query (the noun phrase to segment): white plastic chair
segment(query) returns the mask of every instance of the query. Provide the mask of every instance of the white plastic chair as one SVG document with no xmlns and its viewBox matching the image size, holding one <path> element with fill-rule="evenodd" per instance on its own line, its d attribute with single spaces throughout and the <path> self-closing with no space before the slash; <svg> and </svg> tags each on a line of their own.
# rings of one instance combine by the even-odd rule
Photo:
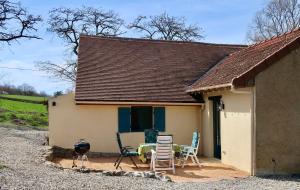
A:
<svg viewBox="0 0 300 190">
<path fill-rule="evenodd" d="M 150 169 L 154 171 L 163 170 L 172 170 L 174 175 L 175 173 L 174 155 L 173 150 L 173 137 L 170 135 L 158 135 L 157 138 L 156 151 L 152 150 L 151 149 L 152 154 L 151 159 Z M 159 163 L 163 163 L 165 162 L 169 163 L 166 166 L 164 165 L 159 164 Z"/>
<path fill-rule="evenodd" d="M 184 168 L 184 166 L 189 157 L 190 157 L 192 161 L 195 165 L 196 162 L 198 166 L 201 167 L 200 163 L 197 157 L 198 149 L 199 148 L 200 136 L 199 132 L 194 132 L 193 135 L 192 142 L 191 146 L 184 146 L 182 153 L 182 161 L 181 159 L 182 164 L 182 168 Z"/>
</svg>

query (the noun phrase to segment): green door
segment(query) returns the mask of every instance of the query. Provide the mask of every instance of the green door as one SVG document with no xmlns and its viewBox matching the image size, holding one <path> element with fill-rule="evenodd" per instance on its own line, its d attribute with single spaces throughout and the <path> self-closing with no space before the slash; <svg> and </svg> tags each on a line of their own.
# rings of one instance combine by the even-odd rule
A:
<svg viewBox="0 0 300 190">
<path fill-rule="evenodd" d="M 219 110 L 221 96 L 217 96 L 213 97 L 208 98 L 213 101 L 213 132 L 214 150 L 214 157 L 220 159 L 221 159 L 221 141 L 220 124 L 220 108 Z"/>
</svg>

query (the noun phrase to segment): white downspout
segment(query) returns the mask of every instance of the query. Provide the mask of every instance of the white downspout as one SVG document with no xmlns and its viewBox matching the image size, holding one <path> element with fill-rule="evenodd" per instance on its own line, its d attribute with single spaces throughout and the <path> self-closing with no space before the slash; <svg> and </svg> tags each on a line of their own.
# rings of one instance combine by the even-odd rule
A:
<svg viewBox="0 0 300 190">
<path fill-rule="evenodd" d="M 256 89 L 257 88 L 253 87 L 252 104 L 252 139 L 252 146 L 251 150 L 252 154 L 251 163 L 252 168 L 251 169 L 251 174 L 252 176 L 256 174 Z"/>
</svg>

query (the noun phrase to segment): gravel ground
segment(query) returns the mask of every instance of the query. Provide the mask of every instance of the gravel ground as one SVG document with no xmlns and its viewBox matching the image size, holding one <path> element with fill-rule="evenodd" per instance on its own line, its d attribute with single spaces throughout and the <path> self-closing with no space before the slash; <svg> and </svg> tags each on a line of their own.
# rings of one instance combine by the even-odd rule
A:
<svg viewBox="0 0 300 190">
<path fill-rule="evenodd" d="M 93 173 L 87 174 L 80 173 L 68 170 L 61 170 L 44 164 L 42 156 L 46 149 L 43 145 L 47 132 L 43 131 L 9 129 L 0 127 L 0 189 L 36 189 L 40 190 L 45 189 L 140 189 L 174 189 L 178 190 L 183 189 L 254 189 L 300 189 L 300 177 L 269 177 L 263 178 L 251 177 L 244 179 L 228 180 L 224 180 L 216 182 L 200 183 L 179 183 L 163 182 L 156 180 L 139 178 L 102 176 L 102 174 Z"/>
</svg>

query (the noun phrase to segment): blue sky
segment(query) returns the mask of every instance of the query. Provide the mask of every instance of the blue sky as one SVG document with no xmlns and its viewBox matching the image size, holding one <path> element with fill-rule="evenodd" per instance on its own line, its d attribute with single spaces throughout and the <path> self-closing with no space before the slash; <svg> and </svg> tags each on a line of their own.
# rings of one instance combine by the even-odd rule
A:
<svg viewBox="0 0 300 190">
<path fill-rule="evenodd" d="M 44 23 L 39 26 L 39 35 L 43 37 L 43 40 L 22 40 L 9 46 L 6 44 L 0 44 L 0 66 L 11 67 L 11 68 L 18 67 L 35 69 L 34 65 L 38 61 L 49 60 L 57 63 L 61 63 L 70 55 L 64 42 L 58 39 L 56 35 L 46 31 L 47 26 L 46 22 L 48 15 L 48 11 L 53 8 L 64 6 L 65 7 L 79 7 L 83 5 L 102 8 L 107 10 L 110 9 L 115 11 L 128 23 L 132 21 L 137 15 L 152 15 L 159 14 L 165 11 L 173 16 L 183 16 L 187 18 L 188 23 L 195 23 L 203 28 L 205 37 L 202 41 L 216 43 L 233 43 L 237 44 L 246 43 L 246 33 L 249 25 L 255 13 L 263 8 L 268 1 L 266 0 L 166 0 L 79 0 L 21 0 L 22 5 L 27 8 L 30 13 L 42 15 L 44 19 Z M 59 90 L 64 90 L 72 88 L 72 84 L 49 77 L 44 73 L 37 71 L 20 71 L 0 68 L 0 74 L 5 74 L 5 78 L 0 83 L 8 83 L 16 85 L 27 83 L 35 87 L 37 91 L 45 91 L 50 94 Z M 138 34 L 132 32 L 123 35 L 136 38 Z"/>
</svg>

